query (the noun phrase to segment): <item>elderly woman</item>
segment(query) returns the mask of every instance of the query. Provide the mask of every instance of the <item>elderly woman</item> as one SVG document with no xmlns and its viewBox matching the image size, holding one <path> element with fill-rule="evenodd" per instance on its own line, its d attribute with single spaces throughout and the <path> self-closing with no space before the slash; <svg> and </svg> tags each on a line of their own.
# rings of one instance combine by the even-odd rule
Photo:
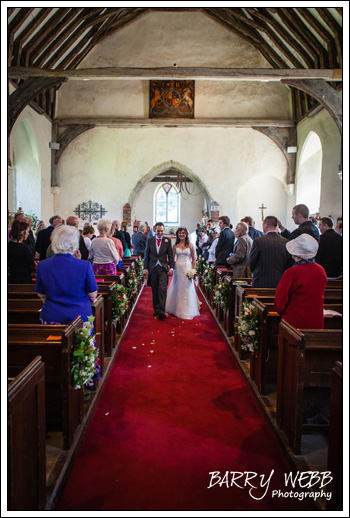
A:
<svg viewBox="0 0 350 518">
<path fill-rule="evenodd" d="M 226 260 L 228 264 L 233 266 L 233 270 L 232 277 L 237 278 L 241 278 L 250 276 L 248 266 L 248 259 L 251 249 L 253 241 L 249 234 L 249 228 L 246 222 L 242 222 L 237 223 L 234 233 L 236 240 L 233 249 L 233 254 L 229 256 Z"/>
<path fill-rule="evenodd" d="M 97 228 L 99 232 L 98 236 L 92 240 L 91 247 L 93 262 L 93 269 L 96 275 L 116 275 L 117 271 L 117 265 L 120 258 L 114 243 L 113 240 L 108 237 L 111 230 L 111 221 L 106 219 L 100 219 L 97 224 Z"/>
<path fill-rule="evenodd" d="M 275 300 L 275 306 L 276 310 L 281 316 L 285 320 L 294 327 L 301 329 L 323 329 L 324 325 L 323 309 L 324 303 L 324 293 L 327 282 L 327 276 L 323 267 L 315 262 L 315 258 L 319 245 L 315 238 L 306 233 L 303 233 L 296 238 L 285 244 L 288 251 L 292 256 L 295 262 L 294 266 L 285 271 L 276 289 Z"/>
<path fill-rule="evenodd" d="M 61 324 L 67 324 L 80 315 L 83 321 L 87 321 L 88 317 L 92 314 L 91 303 L 95 302 L 98 288 L 90 261 L 79 260 L 74 255 L 79 248 L 80 233 L 78 229 L 72 226 L 60 225 L 53 230 L 51 240 L 54 256 L 44 260 L 38 264 L 36 276 L 36 291 L 38 295 L 44 302 L 41 312 L 42 323 Z"/>
<path fill-rule="evenodd" d="M 7 257 L 9 272 L 8 283 L 15 284 L 23 284 L 32 283 L 31 273 L 35 266 L 33 256 L 29 248 L 25 243 L 28 236 L 29 226 L 26 222 L 22 221 L 14 220 L 11 227 L 9 236 L 11 240 L 8 244 Z"/>
</svg>

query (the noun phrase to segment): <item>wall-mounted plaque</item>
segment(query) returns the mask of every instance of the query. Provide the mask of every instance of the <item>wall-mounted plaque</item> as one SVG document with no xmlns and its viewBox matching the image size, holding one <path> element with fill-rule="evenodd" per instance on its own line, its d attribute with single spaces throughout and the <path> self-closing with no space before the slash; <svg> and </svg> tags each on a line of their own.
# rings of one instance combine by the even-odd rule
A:
<svg viewBox="0 0 350 518">
<path fill-rule="evenodd" d="M 189 80 L 185 81 L 172 80 L 160 81 L 156 81 L 150 80 L 150 101 L 149 118 L 194 118 L 194 81 Z"/>
</svg>

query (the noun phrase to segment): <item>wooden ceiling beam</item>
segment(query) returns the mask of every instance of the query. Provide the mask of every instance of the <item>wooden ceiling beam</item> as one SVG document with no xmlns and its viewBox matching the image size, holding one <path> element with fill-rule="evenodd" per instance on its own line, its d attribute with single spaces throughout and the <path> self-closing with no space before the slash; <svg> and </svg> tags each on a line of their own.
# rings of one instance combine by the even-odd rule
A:
<svg viewBox="0 0 350 518">
<path fill-rule="evenodd" d="M 10 17 L 15 10 L 17 8 L 13 7 L 11 8 L 7 8 L 7 12 L 8 18 Z"/>
<path fill-rule="evenodd" d="M 117 21 L 105 32 L 101 35 L 96 43 L 100 43 L 102 41 L 107 37 L 129 24 L 135 20 L 139 17 L 147 13 L 150 10 L 147 8 L 135 8 L 132 13 L 127 12 L 124 16 L 118 17 Z"/>
<path fill-rule="evenodd" d="M 342 32 L 342 28 L 338 23 L 335 18 L 331 15 L 327 8 L 321 8 L 315 7 L 315 9 L 320 16 L 327 25 L 332 31 L 335 35 L 335 33 L 340 33 Z"/>
<path fill-rule="evenodd" d="M 74 23 L 79 15 L 79 12 L 84 8 L 78 8 L 74 9 L 71 9 L 59 23 L 51 25 L 51 29 L 45 41 L 35 47 L 32 51 L 30 55 L 31 58 L 30 63 L 33 66 L 38 59 L 43 53 L 45 56 L 46 49 L 50 48 L 54 43 L 56 39 L 62 31 L 64 31 L 67 26 L 69 27 L 72 21 Z M 53 19 L 51 17 L 50 21 Z"/>
<path fill-rule="evenodd" d="M 241 32 L 243 31 L 237 26 L 238 25 L 233 23 L 232 19 L 222 13 L 220 13 L 221 9 L 209 8 L 205 8 L 204 10 L 207 15 L 211 17 L 220 24 L 223 25 L 230 30 L 235 32 L 241 37 L 245 38 L 250 44 L 254 45 L 260 43 L 260 39 L 255 36 L 252 37 L 245 32 Z"/>
<path fill-rule="evenodd" d="M 258 69 L 228 68 L 184 67 L 142 68 L 130 67 L 112 67 L 62 70 L 64 69 L 46 69 L 31 67 L 9 67 L 7 76 L 11 79 L 25 79 L 31 77 L 64 77 L 77 80 L 88 79 L 145 80 L 152 79 L 182 79 L 244 81 L 279 81 L 290 78 L 301 79 L 323 79 L 326 81 L 342 81 L 342 71 L 339 69 L 332 70 L 326 69 L 276 69 L 262 68 Z"/>
<path fill-rule="evenodd" d="M 259 9 L 254 8 L 245 8 L 251 14 L 252 11 L 254 11 L 255 16 L 258 17 L 267 24 L 271 25 L 271 29 L 279 33 L 280 35 L 287 44 L 296 51 L 306 64 L 308 68 L 314 68 L 314 62 L 310 56 L 294 37 L 294 35 L 287 31 L 284 26 L 280 24 L 278 20 L 271 15 L 268 9 L 263 8 Z"/>
<path fill-rule="evenodd" d="M 13 62 L 16 66 L 20 66 L 21 62 L 22 49 L 28 39 L 30 39 L 42 23 L 49 15 L 53 8 L 43 8 L 37 15 L 29 24 L 20 34 L 14 41 Z"/>
<path fill-rule="evenodd" d="M 285 44 L 272 29 L 265 21 L 261 20 L 260 25 L 260 30 L 263 30 L 270 39 L 276 46 L 287 58 L 296 68 L 304 68 L 303 64 L 299 61 L 295 55 L 291 52 Z M 257 18 L 254 13 L 250 13 L 253 18 Z"/>
<path fill-rule="evenodd" d="M 21 8 L 20 10 L 13 19 L 8 25 L 8 34 L 9 36 L 14 34 L 21 26 L 30 15 L 35 8 Z"/>
</svg>

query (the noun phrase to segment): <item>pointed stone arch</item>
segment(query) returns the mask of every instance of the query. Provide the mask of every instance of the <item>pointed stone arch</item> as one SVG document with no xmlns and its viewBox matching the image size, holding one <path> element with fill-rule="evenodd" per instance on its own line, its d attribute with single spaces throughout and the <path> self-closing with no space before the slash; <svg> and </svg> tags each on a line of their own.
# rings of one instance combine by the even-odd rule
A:
<svg viewBox="0 0 350 518">
<path fill-rule="evenodd" d="M 175 169 L 192 180 L 193 182 L 197 184 L 203 194 L 207 204 L 209 211 L 212 199 L 214 199 L 211 195 L 207 188 L 199 177 L 194 173 L 185 165 L 175 161 L 171 160 L 168 161 L 153 167 L 150 171 L 141 177 L 134 187 L 130 194 L 128 202 L 132 207 L 137 197 L 147 183 L 157 176 L 171 169 Z"/>
</svg>

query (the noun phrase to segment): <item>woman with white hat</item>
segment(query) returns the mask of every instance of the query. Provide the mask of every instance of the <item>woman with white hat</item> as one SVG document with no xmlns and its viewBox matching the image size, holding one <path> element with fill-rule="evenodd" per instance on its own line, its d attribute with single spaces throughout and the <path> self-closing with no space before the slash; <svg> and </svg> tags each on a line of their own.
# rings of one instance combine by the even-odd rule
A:
<svg viewBox="0 0 350 518">
<path fill-rule="evenodd" d="M 303 232 L 303 234 L 285 244 L 288 251 L 292 256 L 295 262 L 294 266 L 286 270 L 283 275 L 281 280 L 276 289 L 275 304 L 276 311 L 280 314 L 282 318 L 295 327 L 301 329 L 323 329 L 324 325 L 323 309 L 324 303 L 324 292 L 327 282 L 327 276 L 323 267 L 315 262 L 315 258 L 319 245 L 315 238 Z"/>
</svg>

